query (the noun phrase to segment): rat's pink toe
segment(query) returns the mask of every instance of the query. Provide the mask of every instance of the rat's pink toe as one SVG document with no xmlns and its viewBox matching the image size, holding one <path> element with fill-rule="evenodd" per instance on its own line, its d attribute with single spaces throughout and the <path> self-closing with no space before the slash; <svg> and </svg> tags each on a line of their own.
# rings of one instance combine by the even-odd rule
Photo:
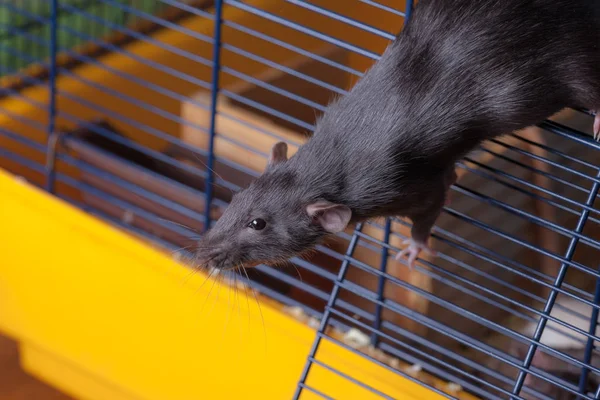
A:
<svg viewBox="0 0 600 400">
<path fill-rule="evenodd" d="M 599 139 L 600 141 L 600 112 L 596 110 L 595 115 L 594 123 L 593 127 L 594 139 L 598 141 Z"/>
<path fill-rule="evenodd" d="M 420 252 L 421 251 L 417 250 L 412 252 L 409 254 L 408 262 L 408 266 L 411 270 L 414 268 L 416 261 L 417 258 Z"/>
<path fill-rule="evenodd" d="M 404 244 L 407 244 L 408 246 L 396 254 L 395 260 L 399 260 L 405 256 L 407 257 L 407 264 L 410 269 L 413 269 L 416 261 L 421 251 L 424 251 L 430 254 L 435 256 L 437 253 L 433 250 L 426 244 L 417 242 L 411 239 L 404 241 Z"/>
<path fill-rule="evenodd" d="M 395 257 L 396 260 L 401 260 L 404 256 L 408 254 L 409 250 L 409 247 L 406 247 L 406 248 L 397 253 Z"/>
<path fill-rule="evenodd" d="M 411 244 L 396 255 L 396 260 L 399 260 L 406 256 L 407 258 L 407 264 L 409 268 L 409 269 L 413 269 L 417 258 L 420 251 L 418 248 L 414 247 Z"/>
</svg>

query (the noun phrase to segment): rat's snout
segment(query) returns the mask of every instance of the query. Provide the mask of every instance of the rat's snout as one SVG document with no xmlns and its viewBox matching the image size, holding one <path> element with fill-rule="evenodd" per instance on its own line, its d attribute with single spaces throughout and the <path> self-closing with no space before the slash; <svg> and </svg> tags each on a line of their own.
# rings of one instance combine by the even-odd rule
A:
<svg viewBox="0 0 600 400">
<path fill-rule="evenodd" d="M 213 241 L 209 238 L 208 234 L 204 235 L 196 245 L 195 256 L 194 260 L 196 265 L 201 268 L 214 268 L 214 261 L 218 256 L 220 250 Z"/>
<path fill-rule="evenodd" d="M 207 269 L 218 268 L 221 260 L 220 254 L 222 253 L 221 249 L 215 246 L 211 246 L 210 244 L 205 241 L 201 241 L 198 245 L 195 256 L 195 264 L 199 267 L 203 269 Z"/>
<path fill-rule="evenodd" d="M 218 259 L 218 252 L 204 249 L 197 249 L 195 256 L 195 263 L 199 268 L 204 269 L 211 269 L 216 268 L 217 263 Z"/>
<path fill-rule="evenodd" d="M 195 264 L 202 269 L 229 269 L 234 267 L 235 260 L 232 259 L 231 252 L 219 243 L 220 241 L 216 241 L 207 235 L 198 242 L 195 257 Z"/>
</svg>

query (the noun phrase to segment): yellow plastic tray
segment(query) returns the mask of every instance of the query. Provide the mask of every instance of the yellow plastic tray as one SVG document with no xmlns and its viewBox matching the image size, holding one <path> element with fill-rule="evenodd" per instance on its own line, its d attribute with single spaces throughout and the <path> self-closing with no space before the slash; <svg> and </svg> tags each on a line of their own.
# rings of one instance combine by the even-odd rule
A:
<svg viewBox="0 0 600 400">
<path fill-rule="evenodd" d="M 277 305 L 261 298 L 259 308 L 252 294 L 233 290 L 215 281 L 207 281 L 202 273 L 190 274 L 190 270 L 156 249 L 112 227 L 0 170 L 0 328 L 20 342 L 24 368 L 78 398 L 110 400 L 129 399 L 184 400 L 253 398 L 282 400 L 291 398 L 315 335 L 314 330 L 283 313 Z M 417 400 L 442 398 L 435 393 L 330 342 L 324 340 L 317 355 L 319 360 L 396 399 Z M 382 398 L 314 364 L 306 384 L 336 399 L 377 399 Z M 302 399 L 321 398 L 305 390 Z"/>
</svg>

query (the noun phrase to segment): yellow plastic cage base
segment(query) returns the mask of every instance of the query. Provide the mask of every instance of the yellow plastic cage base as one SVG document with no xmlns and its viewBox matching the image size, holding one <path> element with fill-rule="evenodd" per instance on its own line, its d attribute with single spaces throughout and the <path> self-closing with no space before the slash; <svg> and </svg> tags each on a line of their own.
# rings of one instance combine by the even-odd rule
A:
<svg viewBox="0 0 600 400">
<path fill-rule="evenodd" d="M 0 170 L 0 328 L 20 342 L 24 367 L 32 373 L 78 398 L 104 400 L 136 399 L 179 400 L 251 398 L 283 400 L 291 398 L 315 335 L 315 330 L 285 314 L 276 304 L 260 297 L 260 307 L 252 294 L 241 288 L 235 290 L 200 273 L 190 274 L 191 270 L 143 242 Z M 316 355 L 318 360 L 393 398 L 411 400 L 435 399 L 441 396 L 325 339 Z M 306 384 L 336 399 L 373 399 L 381 397 L 317 365 L 313 365 Z M 301 399 L 321 398 L 305 390 Z"/>
</svg>

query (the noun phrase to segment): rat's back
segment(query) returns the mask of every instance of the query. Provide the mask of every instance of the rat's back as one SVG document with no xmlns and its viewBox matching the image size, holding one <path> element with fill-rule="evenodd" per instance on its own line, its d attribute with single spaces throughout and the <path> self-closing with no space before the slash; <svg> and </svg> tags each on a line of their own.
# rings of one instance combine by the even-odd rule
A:
<svg viewBox="0 0 600 400">
<path fill-rule="evenodd" d="M 330 108 L 323 118 L 321 131 L 332 141 L 334 136 L 343 137 L 345 141 L 369 146 L 366 150 L 400 154 L 410 151 L 443 164 L 462 155 L 483 140 L 537 123 L 567 106 L 600 107 L 600 0 L 420 0 L 406 28 L 390 46 L 379 61 L 348 94 Z"/>
<path fill-rule="evenodd" d="M 409 23 L 378 61 L 346 95 L 330 105 L 317 126 L 314 137 L 298 155 L 304 168 L 324 177 L 318 181 L 328 182 L 327 176 L 335 176 L 340 201 L 352 206 L 360 216 L 425 214 L 440 206 L 438 193 L 446 188 L 454 163 L 484 140 L 538 123 L 567 106 L 600 109 L 600 0 L 420 0 Z M 431 205 L 421 200 L 435 197 Z"/>
</svg>

